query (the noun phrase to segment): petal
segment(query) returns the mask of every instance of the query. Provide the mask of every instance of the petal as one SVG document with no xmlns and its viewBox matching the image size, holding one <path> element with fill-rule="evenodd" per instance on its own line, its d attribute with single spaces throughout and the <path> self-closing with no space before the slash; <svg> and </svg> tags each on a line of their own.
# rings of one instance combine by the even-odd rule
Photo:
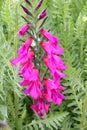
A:
<svg viewBox="0 0 87 130">
<path fill-rule="evenodd" d="M 12 65 L 13 64 L 15 66 L 18 64 L 23 57 L 24 56 L 18 56 L 18 57 L 13 59 L 10 61 Z"/>
<path fill-rule="evenodd" d="M 61 47 L 56 43 L 53 45 L 53 43 L 49 42 L 51 43 L 45 42 L 41 42 L 41 44 L 40 44 L 43 49 L 44 49 L 46 53 L 50 55 L 53 54 L 63 54 L 64 53 L 64 49 Z"/>
<path fill-rule="evenodd" d="M 59 56 L 55 55 L 50 55 L 52 56 L 48 56 L 48 58 L 50 62 L 49 64 L 53 67 L 59 70 L 63 70 L 67 69 L 67 67 L 64 62 L 63 60 L 62 62 L 62 60 Z"/>
<path fill-rule="evenodd" d="M 52 89 L 57 89 L 58 87 L 54 82 L 53 80 L 49 79 L 45 79 L 44 82 L 44 86 L 45 84 L 46 88 L 51 90 Z"/>
<path fill-rule="evenodd" d="M 25 80 L 21 82 L 20 83 L 21 86 L 25 86 L 29 85 L 29 81 L 27 80 Z"/>
<path fill-rule="evenodd" d="M 53 73 L 52 71 L 51 73 L 53 76 L 55 83 L 58 79 L 62 78 L 65 78 L 66 76 L 67 75 L 57 70 Z"/>
<path fill-rule="evenodd" d="M 45 109 L 46 113 L 47 115 L 49 111 L 50 104 L 44 104 Z"/>
<path fill-rule="evenodd" d="M 54 36 L 46 30 L 44 29 L 43 29 L 40 31 L 43 36 L 47 38 L 47 40 L 48 40 L 53 43 L 58 43 L 59 41 L 59 39 L 58 38 Z"/>
<path fill-rule="evenodd" d="M 36 101 L 39 96 L 40 96 L 41 92 L 41 91 L 37 83 L 31 83 L 30 87 L 23 92 L 26 94 L 30 94 L 32 98 L 34 98 Z"/>
<path fill-rule="evenodd" d="M 52 51 L 52 49 L 51 45 L 47 42 L 41 42 L 41 44 L 40 44 L 43 49 L 44 49 L 46 53 L 50 55 Z"/>
<path fill-rule="evenodd" d="M 19 55 L 24 53 L 28 52 L 28 50 L 31 45 L 33 39 L 31 38 L 33 37 L 29 37 L 25 42 L 22 47 L 18 49 L 18 53 Z"/>
<path fill-rule="evenodd" d="M 59 92 L 54 90 L 52 92 L 52 97 L 54 104 L 60 104 L 58 105 L 62 104 L 63 99 L 65 99 L 65 96 Z"/>
</svg>

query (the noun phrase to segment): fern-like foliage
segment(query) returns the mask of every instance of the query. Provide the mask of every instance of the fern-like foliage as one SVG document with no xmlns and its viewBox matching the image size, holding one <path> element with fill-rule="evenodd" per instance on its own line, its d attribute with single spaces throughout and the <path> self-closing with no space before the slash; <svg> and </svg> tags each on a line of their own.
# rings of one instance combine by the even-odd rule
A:
<svg viewBox="0 0 87 130">
<path fill-rule="evenodd" d="M 87 130 L 87 74 L 87 4 L 86 0 L 45 0 L 44 3 L 44 8 L 47 8 L 48 12 L 48 19 L 46 25 L 45 25 L 48 30 L 50 29 L 51 32 L 60 38 L 60 42 L 59 44 L 65 48 L 65 53 L 62 57 L 66 63 L 68 67 L 68 69 L 64 72 L 68 75 L 65 79 L 61 80 L 62 84 L 68 89 L 64 92 L 66 99 L 61 106 L 56 106 L 58 105 L 53 106 L 51 103 L 51 110 L 48 116 L 43 120 L 39 119 L 29 108 L 29 107 L 32 102 L 32 100 L 28 97 L 23 95 L 23 93 L 20 86 L 19 86 L 18 82 L 20 82 L 21 78 L 18 78 L 17 74 L 17 70 L 14 71 L 14 69 L 9 62 L 11 58 L 17 54 L 16 51 L 18 47 L 21 43 L 19 39 L 18 41 L 17 34 L 17 33 L 20 27 L 23 23 L 23 20 L 21 19 L 22 11 L 20 8 L 20 3 L 24 1 L 23 0 L 16 2 L 18 1 L 12 0 L 6 0 L 2 1 L 2 0 L 0 2 L 0 14 L 1 16 L 0 23 L 1 21 L 0 32 L 0 74 L 0 120 L 7 120 L 11 127 L 15 130 L 71 130 Z M 35 7 L 38 0 L 36 0 L 35 3 L 34 7 Z M 44 72 L 44 67 L 43 70 Z"/>
<path fill-rule="evenodd" d="M 23 128 L 23 129 L 28 130 L 32 130 L 32 129 L 36 130 L 40 129 L 41 130 L 47 130 L 45 129 L 51 130 L 55 130 L 53 129 L 58 130 L 59 128 L 60 125 L 61 127 L 61 122 L 63 122 L 63 121 L 68 114 L 67 112 L 63 112 L 61 113 L 57 113 L 54 115 L 49 115 L 51 116 L 43 120 L 33 120 L 29 125 L 25 125 Z"/>
</svg>

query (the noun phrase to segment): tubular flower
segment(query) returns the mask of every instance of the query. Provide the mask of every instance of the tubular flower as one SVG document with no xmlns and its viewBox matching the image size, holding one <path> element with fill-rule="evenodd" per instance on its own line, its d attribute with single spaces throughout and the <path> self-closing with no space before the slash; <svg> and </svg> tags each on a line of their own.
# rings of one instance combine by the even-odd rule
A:
<svg viewBox="0 0 87 130">
<path fill-rule="evenodd" d="M 67 68 L 67 67 L 64 63 L 59 56 L 53 55 L 51 56 L 46 57 L 48 58 L 43 58 L 43 60 L 45 64 L 50 70 L 50 71 L 54 72 L 56 69 L 59 70 L 63 70 Z"/>
<path fill-rule="evenodd" d="M 46 99 L 51 102 L 54 102 L 54 104 L 61 104 L 63 99 L 65 99 L 65 96 L 59 92 L 59 85 L 54 83 L 56 82 L 52 81 L 54 80 L 49 79 L 45 79 L 44 82 L 44 84 L 47 90 L 47 93 L 45 90 L 45 94 L 44 94 Z M 49 95 L 49 96 L 48 97 L 48 95 Z"/>
<path fill-rule="evenodd" d="M 62 94 L 62 91 L 66 90 L 66 88 L 62 86 L 61 81 L 61 79 L 66 77 L 66 74 L 62 72 L 63 70 L 67 69 L 67 67 L 61 57 L 60 54 L 64 54 L 64 50 L 59 44 L 59 38 L 56 37 L 50 33 L 50 32 L 43 28 L 43 26 L 46 21 L 47 17 L 45 17 L 47 14 L 46 9 L 43 10 L 38 17 L 36 11 L 42 6 L 43 0 L 40 0 L 34 10 L 33 3 L 31 3 L 35 1 L 30 2 L 29 0 L 25 0 L 26 4 L 28 4 L 30 7 L 31 8 L 33 7 L 32 11 L 31 11 L 22 5 L 21 6 L 23 10 L 29 18 L 30 16 L 31 18 L 32 19 L 28 21 L 28 19 L 23 16 L 22 15 L 23 21 L 24 19 L 26 23 L 21 28 L 18 33 L 19 38 L 20 37 L 22 37 L 27 34 L 26 33 L 27 31 L 28 38 L 25 40 L 21 40 L 24 41 L 25 41 L 21 47 L 17 50 L 18 56 L 15 58 L 11 60 L 11 64 L 15 66 L 19 65 L 20 69 L 19 67 L 18 75 L 24 79 L 20 82 L 20 86 L 21 86 L 25 89 L 24 92 L 25 95 L 30 95 L 32 98 L 34 102 L 34 103 L 30 108 L 36 112 L 41 119 L 44 119 L 44 113 L 48 114 L 50 107 L 50 103 L 58 104 L 58 105 L 62 104 L 63 100 L 65 99 L 65 95 Z M 46 67 L 46 72 L 43 73 L 43 68 L 44 64 Z M 49 75 L 50 72 L 51 78 L 48 77 Z M 44 52 L 43 55 L 42 53 L 42 48 Z M 36 25 L 40 25 L 39 27 Z M 43 21 L 41 20 L 42 18 L 43 20 Z M 39 24 L 36 23 L 39 22 Z"/>
<path fill-rule="evenodd" d="M 37 100 L 41 93 L 40 86 L 41 84 L 37 82 L 31 82 L 29 86 L 24 92 L 26 94 L 30 94 L 33 99 L 36 100 Z"/>
<path fill-rule="evenodd" d="M 24 63 L 25 65 L 28 61 L 29 59 L 31 62 L 34 56 L 34 52 L 30 50 L 29 49 L 28 53 L 22 54 L 20 55 L 16 58 L 11 60 L 11 62 L 15 67 L 18 63 L 22 66 Z"/>
<path fill-rule="evenodd" d="M 41 99 L 39 99 L 38 103 L 34 105 L 31 106 L 31 109 L 35 111 L 43 120 L 44 118 L 44 111 L 47 115 L 49 111 L 50 104 L 43 103 L 45 102 Z"/>
<path fill-rule="evenodd" d="M 43 48 L 46 53 L 47 54 L 49 55 L 54 54 L 63 54 L 64 53 L 64 49 L 57 44 L 55 45 L 51 44 L 53 43 L 47 42 L 41 42 L 41 44 L 40 44 L 42 48 Z"/>
<path fill-rule="evenodd" d="M 18 54 L 20 55 L 21 53 L 23 56 L 23 53 L 26 53 L 30 47 L 32 43 L 33 40 L 32 37 L 29 37 L 25 42 L 22 47 L 21 46 L 18 50 Z"/>
<path fill-rule="evenodd" d="M 65 96 L 58 91 L 56 90 L 51 90 L 51 97 L 55 105 L 56 104 L 60 104 L 58 105 L 62 104 L 63 99 L 65 99 Z"/>
<path fill-rule="evenodd" d="M 43 30 L 40 30 L 41 34 L 49 41 L 54 44 L 59 42 L 59 39 L 58 38 L 54 36 L 46 30 L 45 29 L 41 29 Z"/>
</svg>

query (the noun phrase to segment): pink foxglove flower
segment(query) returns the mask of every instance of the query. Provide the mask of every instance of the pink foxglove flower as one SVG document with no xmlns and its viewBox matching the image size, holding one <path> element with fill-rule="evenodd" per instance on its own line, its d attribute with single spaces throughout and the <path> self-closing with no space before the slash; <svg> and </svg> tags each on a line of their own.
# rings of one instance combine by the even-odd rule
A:
<svg viewBox="0 0 87 130">
<path fill-rule="evenodd" d="M 40 85 L 42 84 L 39 82 L 40 83 L 36 82 L 31 82 L 29 86 L 24 92 L 26 94 L 30 94 L 33 99 L 35 100 L 39 99 L 38 98 L 41 94 Z"/>
<path fill-rule="evenodd" d="M 40 96 L 41 92 L 40 88 L 42 84 L 41 85 L 40 77 L 38 69 L 33 69 L 30 71 L 25 71 L 27 72 L 23 73 L 24 81 L 20 83 L 22 86 L 28 85 L 29 86 L 25 91 L 24 93 L 26 94 L 30 94 L 32 98 L 36 99 L 35 100 Z"/>
<path fill-rule="evenodd" d="M 67 69 L 67 67 L 64 63 L 59 56 L 55 55 L 50 55 L 46 58 L 43 58 L 43 60 L 45 64 L 51 71 L 55 71 L 56 69 L 59 70 L 63 70 Z"/>
<path fill-rule="evenodd" d="M 51 97 L 54 103 L 54 104 L 58 104 L 58 105 L 62 104 L 62 102 L 65 98 L 65 96 L 58 91 L 56 90 L 51 90 Z"/>
<path fill-rule="evenodd" d="M 67 77 L 66 76 L 66 74 L 61 72 L 58 70 L 54 71 L 56 72 L 51 72 L 51 73 L 53 77 L 55 82 L 57 82 L 59 79 Z"/>
<path fill-rule="evenodd" d="M 54 80 L 50 79 L 44 79 L 44 81 L 43 81 L 46 88 L 51 90 L 54 89 L 62 90 L 66 90 L 66 88 L 62 86 L 61 85 L 59 78 L 56 83 Z"/>
<path fill-rule="evenodd" d="M 66 74 L 62 72 L 63 70 L 67 69 L 67 67 L 62 59 L 61 60 L 60 54 L 62 54 L 64 53 L 64 49 L 59 45 L 59 39 L 53 35 L 48 31 L 43 28 L 43 26 L 47 18 L 48 17 L 44 17 L 48 14 L 47 13 L 45 8 L 41 13 L 38 12 L 37 13 L 35 12 L 42 6 L 43 0 L 39 0 L 38 4 L 37 4 L 36 8 L 34 8 L 29 0 L 25 0 L 25 1 L 29 6 L 33 7 L 32 11 L 31 11 L 22 5 L 21 6 L 24 12 L 32 17 L 31 18 L 30 20 L 29 20 L 23 16 L 22 17 L 26 22 L 26 24 L 22 26 L 18 33 L 19 38 L 20 37 L 23 37 L 25 34 L 26 33 L 29 35 L 27 39 L 25 40 L 24 39 L 21 41 L 25 41 L 24 44 L 17 50 L 18 56 L 10 61 L 15 66 L 19 65 L 20 68 L 19 69 L 18 75 L 23 79 L 20 83 L 21 86 L 25 88 L 24 93 L 26 95 L 30 95 L 33 99 L 34 103 L 35 104 L 31 105 L 31 109 L 35 111 L 41 119 L 44 119 L 44 113 L 48 114 L 50 106 L 49 102 L 50 103 L 52 103 L 60 105 L 63 101 L 65 98 L 65 97 L 61 92 L 65 90 L 66 88 L 61 85 L 61 78 L 65 78 Z M 44 65 L 42 64 L 44 63 L 46 67 L 46 71 L 43 73 L 40 71 L 43 70 Z M 41 55 L 43 51 L 41 52 L 42 48 L 46 54 Z M 51 80 L 49 77 L 49 72 L 51 75 Z M 40 23 L 40 20 L 42 19 L 44 20 Z M 38 17 L 37 16 L 38 13 L 40 14 Z M 38 23 L 39 21 L 39 24 L 36 24 Z M 31 29 L 31 30 L 28 29 L 32 28 Z M 31 22 L 32 20 L 32 24 Z"/>
<path fill-rule="evenodd" d="M 46 10 L 44 10 L 39 16 L 39 20 L 44 18 L 47 14 Z"/>
<path fill-rule="evenodd" d="M 46 30 L 44 29 L 43 29 L 40 31 L 43 36 L 52 43 L 54 44 L 59 42 L 59 39 L 58 38 L 54 36 Z"/>
<path fill-rule="evenodd" d="M 31 45 L 33 40 L 32 37 L 29 37 L 22 46 L 22 48 L 21 46 L 18 50 L 18 54 L 21 55 L 21 54 L 24 55 L 22 54 L 28 52 L 28 48 L 29 49 Z"/>
<path fill-rule="evenodd" d="M 19 31 L 18 34 L 19 37 L 23 37 L 30 27 L 27 23 L 26 25 L 23 25 Z"/>
<path fill-rule="evenodd" d="M 60 93 L 58 89 L 50 89 L 50 86 L 46 86 L 48 85 L 47 83 L 45 87 L 47 88 L 44 90 L 43 91 L 43 96 L 45 99 L 46 100 L 49 102 L 54 102 L 52 103 L 56 104 L 60 105 L 65 98 L 65 96 L 61 93 Z"/>
<path fill-rule="evenodd" d="M 35 111 L 43 120 L 44 118 L 44 111 L 47 115 L 49 111 L 50 104 L 48 104 L 44 103 L 42 99 L 40 99 L 37 104 L 31 106 L 31 109 Z"/>
<path fill-rule="evenodd" d="M 57 84 L 55 83 L 54 80 L 51 80 L 51 79 L 46 79 L 44 80 L 44 84 L 47 90 L 47 92 L 45 93 L 45 97 L 47 100 L 55 102 L 55 104 L 57 104 L 57 102 L 59 103 L 60 100 L 62 101 L 66 97 L 60 93 L 59 90 L 61 86 L 60 86 L 60 83 Z M 56 99 L 56 96 L 59 97 Z M 55 95 L 55 98 L 54 98 L 54 95 Z M 55 94 L 54 93 L 55 93 Z M 55 94 L 56 94 L 56 95 Z M 58 99 L 58 100 L 57 100 Z M 62 99 L 62 100 L 61 99 Z"/>
<path fill-rule="evenodd" d="M 54 45 L 51 44 L 53 43 L 47 42 L 41 42 L 40 46 L 41 44 L 41 46 L 45 51 L 48 55 L 55 54 L 63 54 L 64 53 L 64 49 L 61 47 L 56 43 L 55 47 Z"/>
<path fill-rule="evenodd" d="M 34 66 L 35 65 L 31 62 L 33 61 L 28 61 L 25 63 L 20 65 L 21 67 L 20 71 L 18 72 L 23 75 L 27 75 L 32 72 L 32 70 Z"/>
<path fill-rule="evenodd" d="M 54 80 L 50 79 L 45 79 L 44 82 L 44 86 L 45 84 L 46 88 L 51 90 L 52 89 L 57 89 L 58 87 L 54 82 Z"/>
<path fill-rule="evenodd" d="M 29 50 L 28 52 L 22 55 L 20 55 L 16 58 L 11 60 L 11 62 L 14 66 L 18 65 L 18 62 L 21 66 L 27 63 L 29 59 L 31 62 L 34 56 L 34 51 Z"/>
<path fill-rule="evenodd" d="M 38 69 L 35 68 L 31 70 L 31 72 L 26 73 L 28 74 L 23 74 L 24 78 L 29 80 L 31 82 L 35 82 L 35 81 L 39 82 L 40 80 L 40 75 Z"/>
<path fill-rule="evenodd" d="M 24 87 L 25 86 L 26 86 L 30 85 L 30 81 L 29 80 L 25 80 L 25 78 L 21 83 L 20 81 L 20 85 Z"/>
</svg>

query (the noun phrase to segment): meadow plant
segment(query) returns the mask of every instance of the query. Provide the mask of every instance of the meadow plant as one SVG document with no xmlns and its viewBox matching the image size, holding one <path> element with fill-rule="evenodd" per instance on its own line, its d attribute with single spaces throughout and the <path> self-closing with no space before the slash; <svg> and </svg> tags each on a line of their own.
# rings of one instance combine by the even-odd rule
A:
<svg viewBox="0 0 87 130">
<path fill-rule="evenodd" d="M 23 5 L 21 5 L 22 8 L 25 13 L 29 16 L 31 20 L 28 20 L 26 17 L 22 16 L 26 23 L 22 26 L 18 33 L 18 36 L 21 38 L 27 35 L 28 37 L 25 41 L 22 39 L 23 43 L 24 42 L 22 46 L 17 50 L 18 55 L 17 57 L 11 60 L 11 64 L 15 65 L 13 66 L 18 66 L 19 64 L 20 68 L 18 74 L 20 76 L 24 79 L 23 80 L 20 84 L 21 86 L 27 88 L 23 91 L 25 95 L 29 95 L 33 98 L 34 102 L 35 103 L 31 105 L 30 108 L 36 112 L 41 119 L 44 119 L 44 113 L 48 114 L 48 113 L 50 109 L 50 103 L 53 102 L 53 103 L 58 105 L 62 104 L 63 100 L 65 99 L 65 95 L 61 93 L 64 89 L 65 90 L 67 89 L 61 85 L 61 78 L 65 78 L 66 76 L 66 74 L 62 72 L 63 70 L 67 69 L 67 67 L 62 59 L 60 55 L 63 54 L 64 54 L 64 50 L 59 44 L 59 38 L 58 38 L 53 35 L 52 35 L 50 31 L 45 29 L 44 26 L 45 23 L 47 19 L 47 12 L 45 8 L 40 14 L 39 11 L 40 7 L 42 6 L 43 0 L 40 0 L 35 8 L 33 8 L 33 2 L 31 2 L 27 0 L 25 0 L 26 4 L 31 7 L 32 11 L 31 11 L 28 9 Z M 42 73 L 42 70 L 44 64 L 45 66 L 46 71 Z M 44 53 L 39 55 L 40 51 L 40 50 L 44 51 L 42 52 Z M 33 46 L 33 43 L 35 43 L 35 46 Z M 31 21 L 32 19 L 32 23 Z"/>
</svg>

